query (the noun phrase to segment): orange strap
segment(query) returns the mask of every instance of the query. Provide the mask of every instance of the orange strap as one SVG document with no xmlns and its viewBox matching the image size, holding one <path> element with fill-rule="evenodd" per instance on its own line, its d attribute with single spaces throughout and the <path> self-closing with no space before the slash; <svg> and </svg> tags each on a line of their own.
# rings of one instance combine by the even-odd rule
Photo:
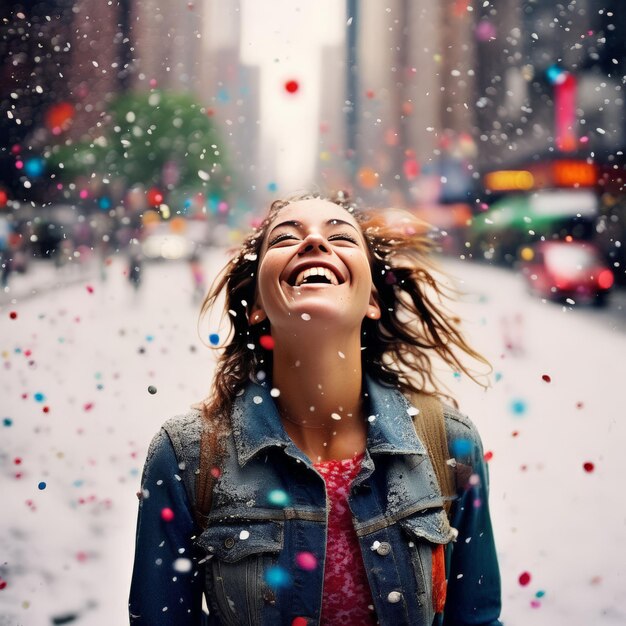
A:
<svg viewBox="0 0 626 626">
<path fill-rule="evenodd" d="M 444 546 L 440 544 L 433 548 L 432 555 L 432 600 L 435 613 L 439 613 L 443 612 L 445 604 L 447 584 L 445 576 L 445 563 Z"/>
</svg>

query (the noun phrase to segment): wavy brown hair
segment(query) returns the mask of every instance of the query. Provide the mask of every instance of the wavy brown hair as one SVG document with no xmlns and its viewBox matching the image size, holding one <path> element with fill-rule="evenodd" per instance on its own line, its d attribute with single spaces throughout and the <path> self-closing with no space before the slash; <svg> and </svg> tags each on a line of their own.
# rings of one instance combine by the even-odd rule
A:
<svg viewBox="0 0 626 626">
<path fill-rule="evenodd" d="M 430 226 L 406 212 L 391 209 L 361 210 L 349 202 L 344 193 L 332 198 L 320 198 L 337 204 L 352 214 L 361 227 L 369 253 L 373 280 L 381 313 L 380 320 L 365 318 L 362 324 L 362 359 L 363 371 L 382 383 L 395 386 L 405 393 L 421 392 L 433 395 L 441 395 L 455 402 L 449 394 L 445 393 L 434 371 L 433 360 L 435 355 L 451 368 L 464 373 L 481 386 L 486 387 L 461 359 L 465 356 L 490 367 L 486 359 L 467 344 L 459 329 L 460 320 L 448 311 L 444 301 L 452 299 L 456 292 L 433 276 L 435 269 L 430 256 L 436 245 Z M 202 305 L 200 320 L 212 309 L 221 295 L 225 295 L 225 312 L 230 323 L 230 331 L 217 363 L 210 397 L 202 404 L 205 417 L 215 426 L 228 429 L 230 414 L 235 397 L 251 379 L 259 378 L 261 372 L 272 372 L 272 351 L 262 347 L 261 337 L 270 335 L 269 320 L 253 325 L 248 323 L 250 308 L 254 303 L 260 251 L 269 226 L 282 208 L 295 201 L 321 197 L 310 194 L 273 202 L 265 219 L 243 242 L 236 254 L 215 279 Z"/>
</svg>

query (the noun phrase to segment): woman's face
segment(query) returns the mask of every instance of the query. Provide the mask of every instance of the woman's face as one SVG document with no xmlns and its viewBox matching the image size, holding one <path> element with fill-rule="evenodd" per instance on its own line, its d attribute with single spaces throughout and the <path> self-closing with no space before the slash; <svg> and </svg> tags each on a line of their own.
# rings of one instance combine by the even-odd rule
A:
<svg viewBox="0 0 626 626">
<path fill-rule="evenodd" d="M 300 327 L 304 324 L 315 327 L 359 328 L 364 317 L 380 318 L 380 311 L 373 294 L 373 287 L 368 250 L 359 224 L 346 210 L 331 202 L 319 199 L 308 199 L 290 203 L 278 212 L 269 226 L 260 251 L 255 302 L 249 320 L 253 324 L 269 319 L 272 329 Z"/>
</svg>

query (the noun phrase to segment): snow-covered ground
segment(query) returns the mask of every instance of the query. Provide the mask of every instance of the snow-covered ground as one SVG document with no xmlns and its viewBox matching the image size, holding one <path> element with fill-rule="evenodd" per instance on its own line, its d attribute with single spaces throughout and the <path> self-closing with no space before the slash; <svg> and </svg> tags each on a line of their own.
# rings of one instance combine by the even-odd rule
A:
<svg viewBox="0 0 626 626">
<path fill-rule="evenodd" d="M 38 295 L 0 304 L 2 359 L 0 445 L 0 557 L 0 625 L 68 623 L 96 626 L 127 623 L 126 604 L 133 552 L 134 530 L 140 473 L 149 440 L 166 418 L 183 410 L 208 392 L 212 367 L 211 349 L 202 345 L 196 326 L 198 305 L 193 301 L 191 271 L 183 262 L 148 266 L 141 291 L 135 295 L 125 280 L 123 259 L 114 259 L 103 283 L 95 270 L 68 287 L 47 287 Z M 491 389 L 485 392 L 462 376 L 445 375 L 465 411 L 479 425 L 486 451 L 491 452 L 491 504 L 503 579 L 503 620 L 507 626 L 581 626 L 626 624 L 626 507 L 621 498 L 623 448 L 626 444 L 626 413 L 622 408 L 623 365 L 618 357 L 626 353 L 626 328 L 622 311 L 567 310 L 529 298 L 516 277 L 504 270 L 447 260 L 445 268 L 461 280 L 467 294 L 457 307 L 472 343 L 495 365 Z M 203 258 L 208 276 L 212 276 L 226 260 L 221 251 L 211 251 Z M 519 575 L 529 572 L 530 584 L 520 586 Z M 200 332 L 203 338 L 217 328 L 205 327 Z M 618 293 L 612 308 L 625 301 Z M 584 463 L 593 463 L 593 471 L 585 471 Z"/>
</svg>

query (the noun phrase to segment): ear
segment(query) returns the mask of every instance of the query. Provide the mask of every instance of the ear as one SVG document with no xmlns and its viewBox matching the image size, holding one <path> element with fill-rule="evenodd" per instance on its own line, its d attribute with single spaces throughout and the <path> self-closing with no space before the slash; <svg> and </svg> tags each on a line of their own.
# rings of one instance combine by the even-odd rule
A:
<svg viewBox="0 0 626 626">
<path fill-rule="evenodd" d="M 250 314 L 248 318 L 249 325 L 254 325 L 258 324 L 268 318 L 263 308 L 255 303 L 252 307 Z"/>
<path fill-rule="evenodd" d="M 376 296 L 375 291 L 373 288 L 370 298 L 366 315 L 367 318 L 372 319 L 380 319 L 381 315 L 381 311 Z"/>
</svg>

